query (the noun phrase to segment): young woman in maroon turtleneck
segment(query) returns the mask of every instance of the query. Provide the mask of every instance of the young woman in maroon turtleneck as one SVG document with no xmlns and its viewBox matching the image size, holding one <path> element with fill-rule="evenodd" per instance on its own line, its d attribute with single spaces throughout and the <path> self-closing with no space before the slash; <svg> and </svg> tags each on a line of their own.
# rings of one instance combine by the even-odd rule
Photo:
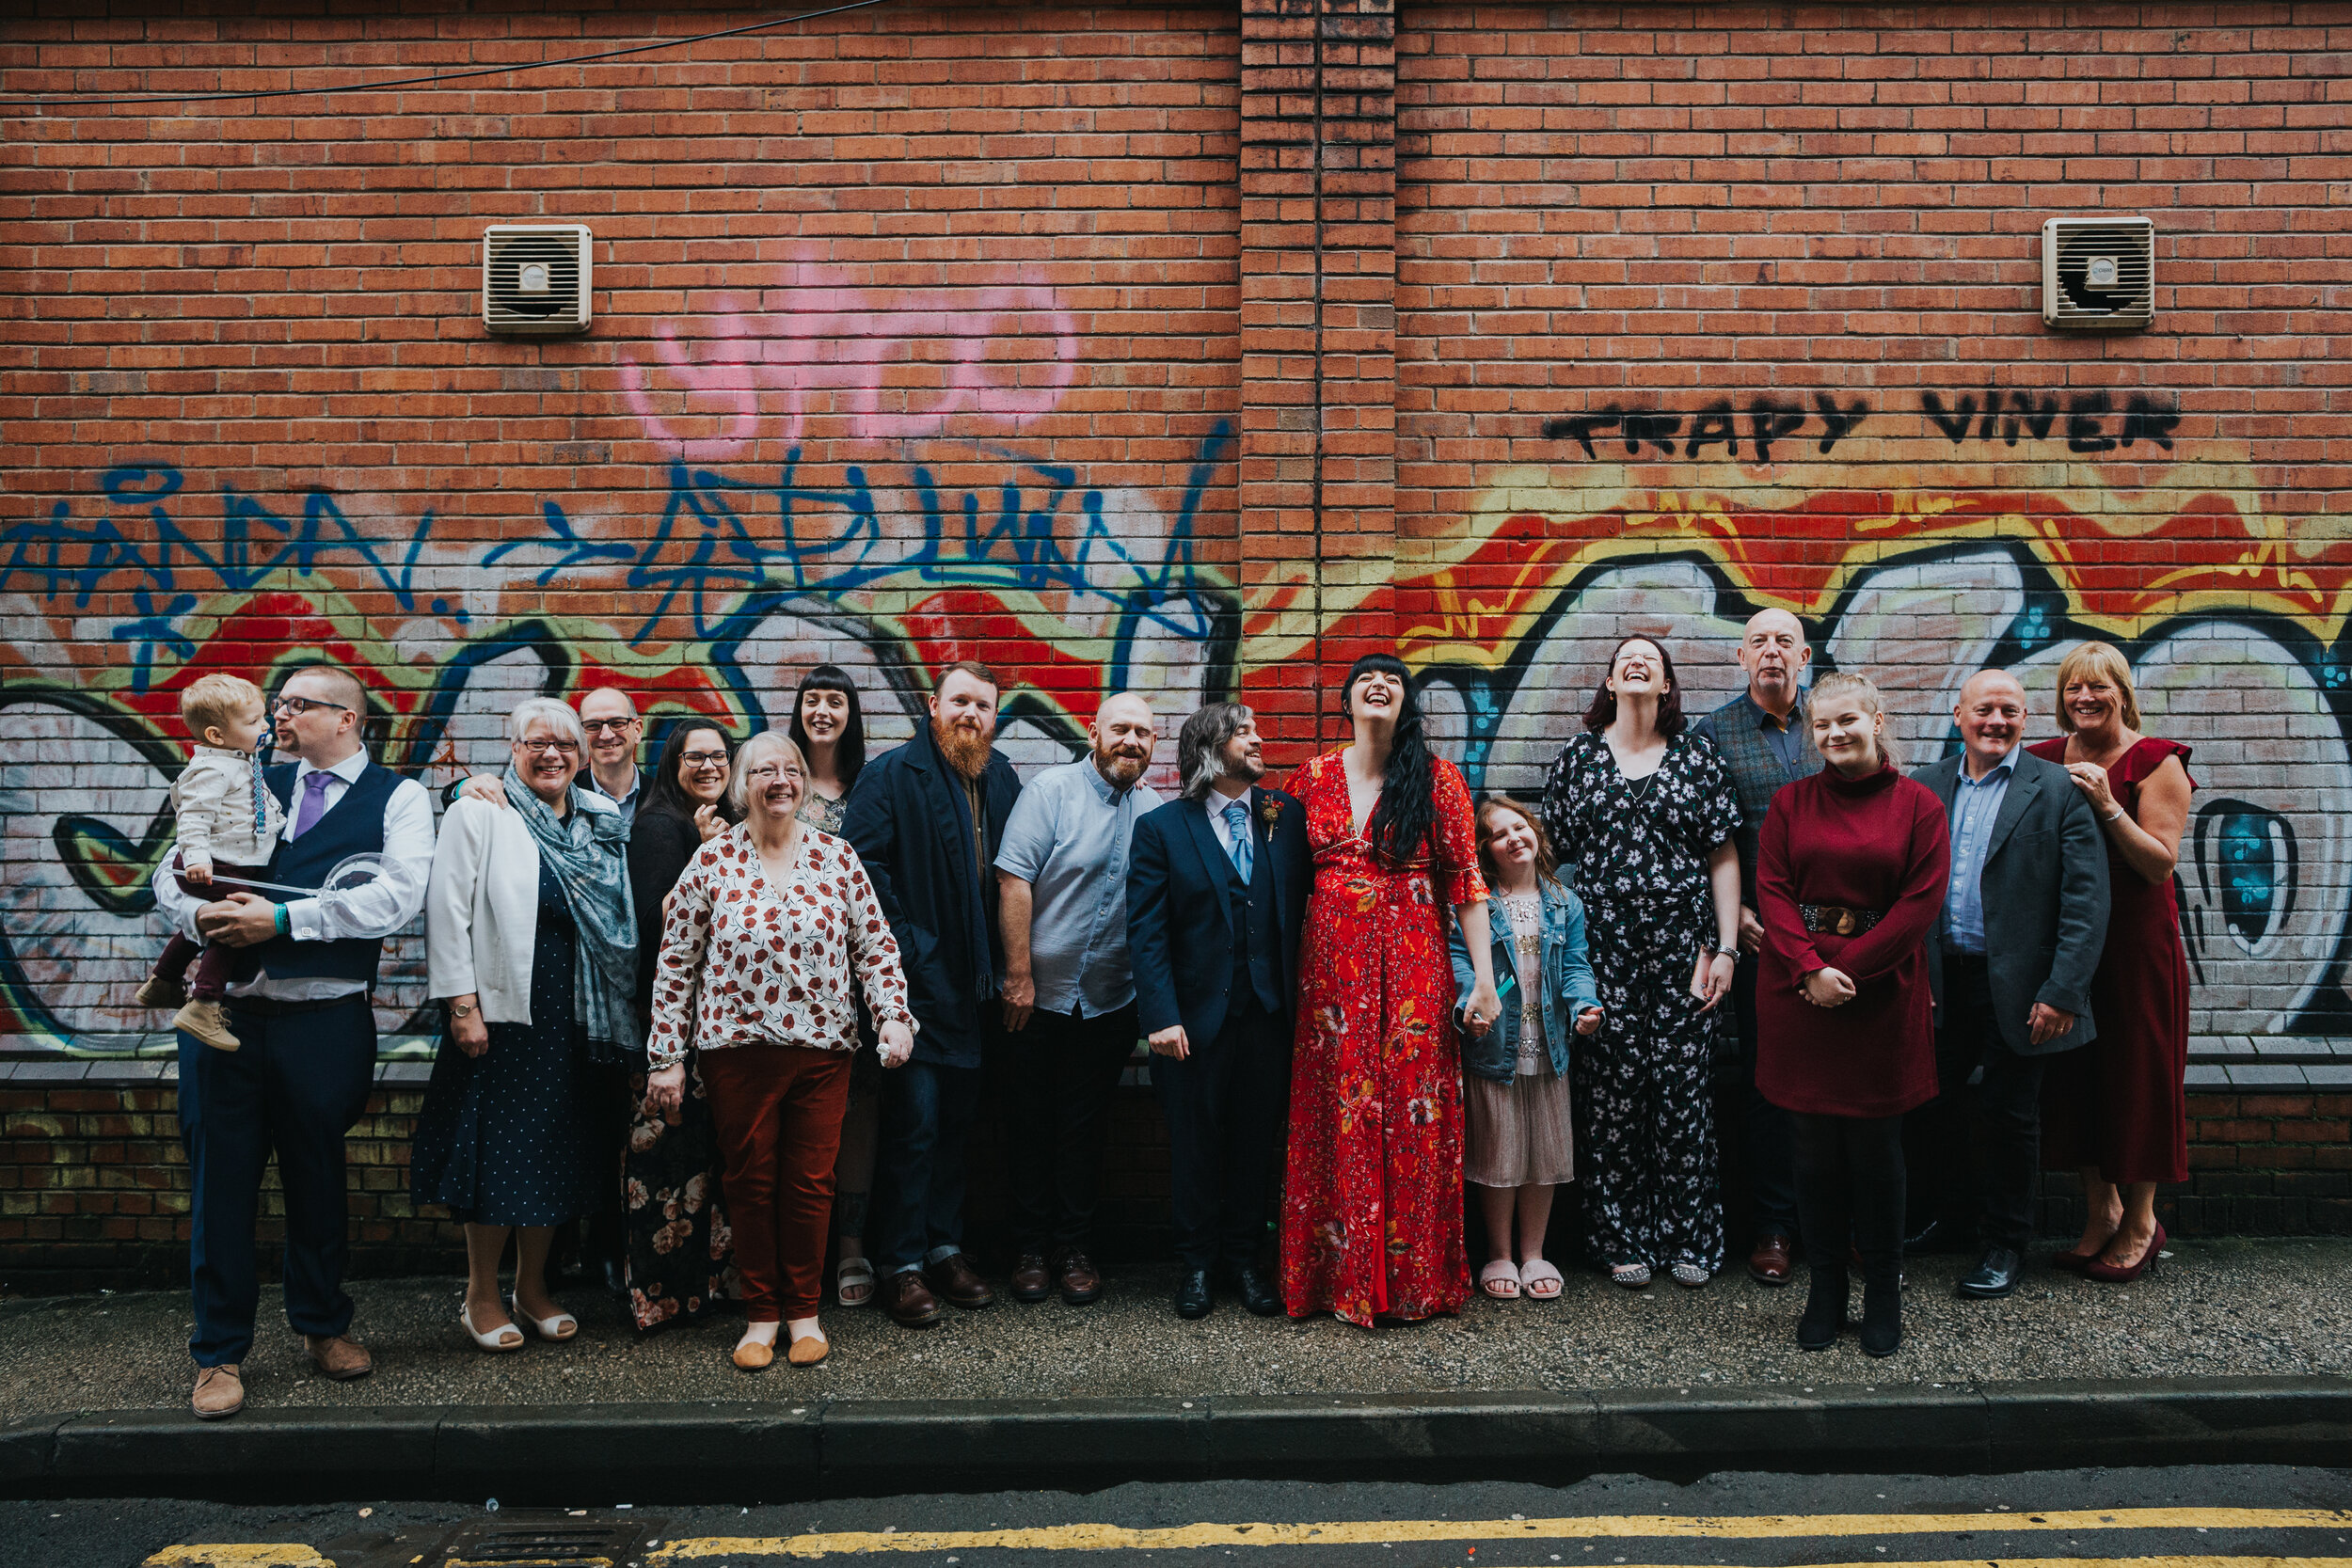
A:
<svg viewBox="0 0 2352 1568">
<path fill-rule="evenodd" d="M 1901 1116 L 1936 1094 L 1931 1007 L 1924 943 L 1944 900 L 1950 863 L 1947 817 L 1934 793 L 1901 773 L 1886 736 L 1880 692 L 1866 677 L 1836 673 L 1817 682 L 1806 702 L 1812 735 L 1828 766 L 1777 793 L 1761 830 L 1756 893 L 1764 934 L 1757 985 L 1757 1087 L 1769 1101 L 1795 1114 L 1797 1197 L 1812 1286 L 1797 1336 L 1803 1349 L 1828 1349 L 1847 1315 L 1849 1238 L 1865 1262 L 1864 1350 L 1890 1355 L 1899 1343 L 1900 1252 L 1904 1206 Z"/>
</svg>

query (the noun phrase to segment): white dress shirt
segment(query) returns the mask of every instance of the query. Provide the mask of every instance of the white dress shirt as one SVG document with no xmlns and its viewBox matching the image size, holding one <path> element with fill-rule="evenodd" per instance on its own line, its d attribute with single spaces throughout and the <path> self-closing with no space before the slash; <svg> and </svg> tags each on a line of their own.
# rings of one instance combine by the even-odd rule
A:
<svg viewBox="0 0 2352 1568">
<path fill-rule="evenodd" d="M 430 799 L 418 782 L 404 779 L 386 802 L 383 838 L 387 870 L 375 880 L 342 895 L 339 906 L 331 907 L 315 897 L 292 899 L 286 906 L 290 934 L 296 941 L 336 941 L 365 931 L 406 926 L 421 911 L 433 859 L 434 825 Z M 366 983 L 327 976 L 276 980 L 263 969 L 247 981 L 228 986 L 226 994 L 291 1002 L 326 1000 L 369 990 Z M 197 911 L 212 899 L 182 892 L 170 856 L 167 855 L 152 881 L 157 908 L 175 930 L 201 942 L 196 922 Z M 365 752 L 358 752 L 324 770 L 300 761 L 290 798 L 299 803 L 309 775 L 323 770 L 329 775 L 320 815 L 331 811 L 370 763 Z M 296 838 L 290 815 L 283 837 L 290 843 Z"/>
<path fill-rule="evenodd" d="M 1230 806 L 1237 801 L 1247 809 L 1249 802 L 1248 790 L 1237 797 L 1228 797 L 1214 786 L 1201 797 L 1200 805 L 1207 814 L 1212 830 L 1231 859 L 1235 847 L 1231 822 L 1226 814 Z"/>
</svg>

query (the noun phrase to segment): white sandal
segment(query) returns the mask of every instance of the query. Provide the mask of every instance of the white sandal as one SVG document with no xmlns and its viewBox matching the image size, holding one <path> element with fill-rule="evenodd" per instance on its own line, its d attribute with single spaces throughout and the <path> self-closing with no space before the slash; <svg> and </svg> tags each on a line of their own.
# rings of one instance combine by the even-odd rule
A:
<svg viewBox="0 0 2352 1568">
<path fill-rule="evenodd" d="M 458 1316 L 462 1326 L 479 1348 L 485 1352 L 502 1353 L 519 1350 L 526 1341 L 520 1329 L 511 1322 L 494 1332 L 486 1333 L 477 1330 L 471 1323 L 469 1309 L 462 1305 Z"/>
<path fill-rule="evenodd" d="M 1561 1295 L 1565 1282 L 1560 1271 L 1547 1260 L 1539 1259 L 1522 1265 L 1520 1272 L 1523 1291 L 1530 1299 L 1541 1301 L 1555 1300 Z"/>
<path fill-rule="evenodd" d="M 1517 1264 L 1508 1259 L 1491 1260 L 1481 1269 L 1478 1281 L 1481 1291 L 1490 1298 L 1498 1300 L 1516 1300 L 1521 1295 L 1521 1276 Z"/>
<path fill-rule="evenodd" d="M 853 1308 L 868 1305 L 873 1301 L 878 1282 L 876 1273 L 870 1260 L 863 1257 L 852 1257 L 841 1259 L 837 1268 L 836 1299 L 840 1307 Z M 850 1293 L 852 1289 L 863 1286 L 863 1293 L 853 1298 Z"/>
<path fill-rule="evenodd" d="M 513 1317 L 519 1322 L 529 1323 L 541 1338 L 555 1342 L 566 1340 L 577 1336 L 580 1326 L 578 1322 L 570 1313 L 560 1310 L 554 1317 L 543 1319 L 531 1318 L 520 1308 L 518 1296 L 512 1296 L 509 1301 Z"/>
</svg>

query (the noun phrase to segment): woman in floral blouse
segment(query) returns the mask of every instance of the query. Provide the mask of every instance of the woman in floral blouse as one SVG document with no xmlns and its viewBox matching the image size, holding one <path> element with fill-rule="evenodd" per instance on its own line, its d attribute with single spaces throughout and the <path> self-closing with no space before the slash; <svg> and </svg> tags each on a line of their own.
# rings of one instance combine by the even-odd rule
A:
<svg viewBox="0 0 2352 1568">
<path fill-rule="evenodd" d="M 1643 1289 L 1661 1269 L 1685 1287 L 1703 1287 L 1723 1262 L 1724 1227 L 1712 1127 L 1712 1069 L 1737 952 L 1740 875 L 1734 834 L 1741 820 L 1728 772 L 1708 740 L 1686 734 L 1670 656 L 1651 639 L 1631 636 L 1620 643 L 1584 720 L 1587 732 L 1564 747 L 1548 780 L 1541 809 L 1565 874 L 1585 904 L 1589 954 L 1605 1016 L 1598 1035 L 1572 1059 L 1575 1143 L 1582 1158 L 1588 1246 L 1622 1287 Z"/>
<path fill-rule="evenodd" d="M 770 1365 L 780 1323 L 789 1335 L 788 1362 L 812 1367 L 830 1352 L 817 1316 L 834 1163 L 853 1053 L 860 1043 L 850 981 L 853 970 L 877 1025 L 883 1066 L 898 1067 L 912 1053 L 914 1025 L 898 952 L 862 864 L 845 841 L 800 824 L 795 815 L 806 786 L 806 763 L 790 739 L 771 731 L 751 738 L 739 752 L 729 793 L 745 819 L 705 846 L 675 887 L 664 927 L 648 1045 L 650 1101 L 662 1112 L 675 1109 L 685 1094 L 685 1053 L 692 1046 L 725 1163 L 724 1188 L 749 1324 L 733 1358 L 745 1370 Z"/>
</svg>

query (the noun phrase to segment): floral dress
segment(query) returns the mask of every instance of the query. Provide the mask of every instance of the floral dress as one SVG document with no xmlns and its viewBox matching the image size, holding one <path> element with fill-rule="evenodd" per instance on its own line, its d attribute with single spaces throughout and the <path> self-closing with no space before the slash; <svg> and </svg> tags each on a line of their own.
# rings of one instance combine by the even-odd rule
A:
<svg viewBox="0 0 2352 1568">
<path fill-rule="evenodd" d="M 1707 865 L 1711 851 L 1732 839 L 1741 821 L 1731 778 L 1710 742 L 1687 735 L 1672 737 L 1659 769 L 1643 779 L 1627 780 L 1602 735 L 1586 733 L 1563 747 L 1546 784 L 1541 813 L 1563 871 L 1586 906 L 1589 956 L 1604 1013 L 1600 1031 L 1581 1043 L 1571 1067 L 1576 1144 L 1582 1154 L 1587 1248 L 1604 1264 L 1693 1265 L 1715 1272 L 1724 1257 L 1723 1206 L 1716 1164 L 1711 1073 L 1728 1004 L 1703 1014 L 1690 989 L 1696 959 L 1717 934 Z"/>
<path fill-rule="evenodd" d="M 1434 850 L 1399 868 L 1376 858 L 1355 829 L 1342 752 L 1309 762 L 1290 784 L 1307 811 L 1306 832 L 1317 867 L 1303 939 L 1279 1253 L 1281 1294 L 1293 1317 L 1326 1309 L 1366 1327 L 1378 1316 L 1411 1320 L 1458 1309 L 1470 1291 L 1463 1231 L 1461 1069 L 1452 1010 L 1455 988 L 1447 948 L 1448 910 L 1488 896 L 1477 866 L 1471 799 L 1456 768 L 1434 760 Z"/>
</svg>

